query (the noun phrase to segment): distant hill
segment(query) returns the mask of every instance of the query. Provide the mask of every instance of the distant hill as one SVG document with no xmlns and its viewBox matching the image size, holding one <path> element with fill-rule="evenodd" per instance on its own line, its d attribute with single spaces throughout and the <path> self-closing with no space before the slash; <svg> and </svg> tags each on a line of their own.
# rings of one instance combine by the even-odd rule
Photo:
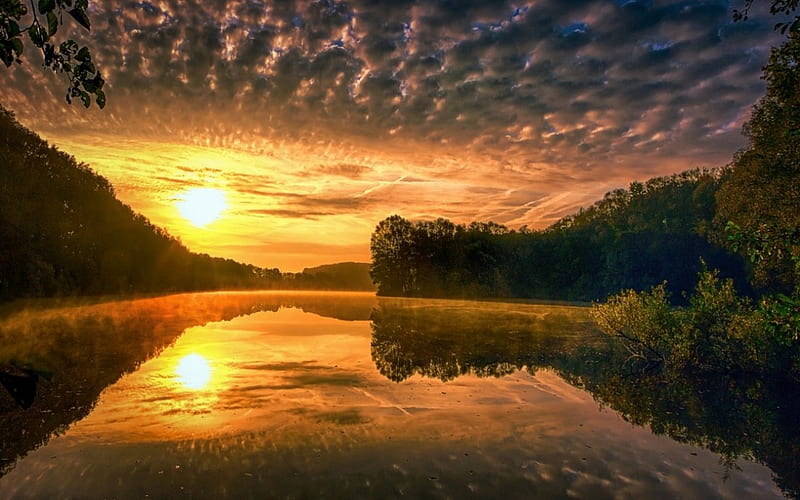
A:
<svg viewBox="0 0 800 500">
<path fill-rule="evenodd" d="M 369 274 L 370 263 L 347 262 L 338 263 L 323 265 L 304 269 L 301 274 L 312 277 L 315 284 L 319 287 L 341 290 L 349 290 L 372 291 L 377 290 Z"/>
</svg>

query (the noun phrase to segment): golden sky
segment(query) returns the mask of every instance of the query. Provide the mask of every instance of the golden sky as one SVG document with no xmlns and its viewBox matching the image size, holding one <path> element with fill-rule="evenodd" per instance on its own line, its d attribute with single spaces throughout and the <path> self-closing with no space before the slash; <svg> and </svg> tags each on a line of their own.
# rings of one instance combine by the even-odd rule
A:
<svg viewBox="0 0 800 500">
<path fill-rule="evenodd" d="M 630 182 L 701 166 L 723 166 L 745 142 L 739 130 L 764 89 L 759 72 L 777 38 L 770 18 L 756 15 L 746 23 L 731 24 L 728 2 L 613 1 L 547 2 L 466 1 L 462 2 L 369 1 L 147 1 L 134 5 L 107 0 L 91 3 L 92 32 L 73 31 L 76 38 L 90 46 L 107 82 L 108 107 L 87 109 L 63 102 L 64 81 L 39 69 L 39 55 L 27 51 L 28 64 L 0 70 L 0 103 L 17 113 L 18 120 L 112 181 L 119 198 L 183 241 L 191 250 L 288 271 L 339 261 L 369 261 L 369 235 L 380 220 L 395 213 L 410 219 L 445 217 L 457 222 L 480 220 L 542 228 Z M 178 211 L 187 191 L 200 188 L 220 190 L 226 204 L 218 219 L 197 228 Z"/>
</svg>

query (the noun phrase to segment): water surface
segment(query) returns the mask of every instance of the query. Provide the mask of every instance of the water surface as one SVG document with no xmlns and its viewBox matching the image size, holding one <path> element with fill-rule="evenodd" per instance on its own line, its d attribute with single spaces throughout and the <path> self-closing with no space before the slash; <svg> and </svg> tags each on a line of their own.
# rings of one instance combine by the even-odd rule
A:
<svg viewBox="0 0 800 500">
<path fill-rule="evenodd" d="M 771 448 L 772 462 L 759 455 L 757 445 L 723 440 L 707 426 L 695 400 L 681 396 L 683 404 L 657 395 L 664 384 L 642 377 L 632 385 L 605 340 L 592 326 L 585 308 L 563 306 L 376 298 L 369 294 L 249 292 L 186 295 L 70 307 L 44 308 L 8 313 L 0 324 L 0 366 L 37 373 L 36 394 L 22 405 L 10 390 L 0 393 L 0 498 L 284 497 L 578 498 L 781 498 L 781 489 L 791 492 L 791 436 Z M 783 426 L 761 422 L 775 435 Z M 790 458 L 775 460 L 780 451 Z"/>
</svg>

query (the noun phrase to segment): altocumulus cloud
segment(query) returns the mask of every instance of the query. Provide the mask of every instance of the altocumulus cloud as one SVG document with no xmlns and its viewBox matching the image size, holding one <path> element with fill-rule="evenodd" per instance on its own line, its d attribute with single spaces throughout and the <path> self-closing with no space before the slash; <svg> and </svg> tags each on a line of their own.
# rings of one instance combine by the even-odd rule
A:
<svg viewBox="0 0 800 500">
<path fill-rule="evenodd" d="M 752 105 L 764 91 L 759 72 L 776 40 L 768 16 L 733 25 L 728 1 L 680 1 L 560 0 L 531 2 L 494 0 L 208 1 L 92 2 L 93 29 L 88 39 L 108 80 L 109 106 L 105 112 L 80 110 L 61 105 L 62 83 L 31 65 L 12 69 L 0 96 L 27 124 L 57 137 L 75 130 L 114 131 L 128 136 L 169 137 L 178 142 L 264 151 L 287 143 L 323 148 L 346 143 L 351 148 L 380 145 L 414 156 L 415 150 L 469 157 L 481 171 L 459 172 L 455 167 L 422 169 L 418 174 L 428 182 L 449 181 L 467 175 L 470 185 L 457 190 L 464 198 L 441 207 L 441 214 L 453 215 L 476 201 L 486 214 L 507 222 L 529 222 L 531 211 L 547 209 L 549 221 L 592 199 L 610 185 L 703 164 L 719 165 L 744 143 L 739 131 Z M 327 163 L 297 172 L 299 176 L 317 173 L 354 179 L 381 173 L 369 163 L 328 155 Z M 315 215 L 345 209 L 339 202 L 323 211 L 324 198 L 310 200 Z M 584 185 L 582 195 L 551 196 L 569 186 Z M 387 190 L 419 189 L 406 181 L 387 185 Z M 497 200 L 492 207 L 480 202 L 481 195 Z M 529 187 L 509 190 L 498 178 L 509 184 Z M 348 201 L 356 210 L 367 200 Z M 489 192 L 475 191 L 484 184 Z"/>
</svg>

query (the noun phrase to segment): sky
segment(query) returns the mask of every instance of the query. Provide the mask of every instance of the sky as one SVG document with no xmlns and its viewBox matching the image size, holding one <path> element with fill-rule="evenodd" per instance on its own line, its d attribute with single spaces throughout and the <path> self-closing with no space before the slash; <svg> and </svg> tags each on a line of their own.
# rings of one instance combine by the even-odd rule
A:
<svg viewBox="0 0 800 500">
<path fill-rule="evenodd" d="M 732 23 L 731 12 L 743 2 L 582 0 L 523 1 L 479 0 L 225 1 L 211 0 L 126 2 L 103 0 L 90 2 L 91 33 L 68 23 L 64 33 L 89 46 L 106 80 L 107 107 L 103 110 L 64 103 L 65 80 L 40 68 L 41 57 L 28 48 L 23 65 L 0 69 L 0 103 L 15 112 L 19 121 L 110 180 L 119 198 L 196 251 L 286 271 L 341 261 L 370 261 L 369 237 L 380 220 L 395 213 L 412 220 L 444 217 L 456 222 L 493 221 L 512 227 L 543 228 L 629 183 L 694 168 L 723 166 L 747 143 L 740 130 L 765 88 L 760 76 L 771 47 L 783 39 L 771 29 L 776 19 L 757 9 L 747 22 Z M 180 209 L 199 188 L 225 199 L 212 221 L 199 228 Z"/>
</svg>

